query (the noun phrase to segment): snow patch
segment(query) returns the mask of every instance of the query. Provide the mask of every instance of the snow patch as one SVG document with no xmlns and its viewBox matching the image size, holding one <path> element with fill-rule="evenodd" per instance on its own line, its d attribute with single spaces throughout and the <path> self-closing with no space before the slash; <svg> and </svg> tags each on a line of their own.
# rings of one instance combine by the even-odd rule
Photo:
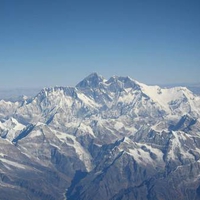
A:
<svg viewBox="0 0 200 200">
<path fill-rule="evenodd" d="M 3 158 L 0 158 L 0 161 L 4 162 L 2 163 L 5 164 L 16 167 L 16 168 L 25 169 L 27 168 L 23 165 L 16 162 L 11 161 Z"/>
</svg>

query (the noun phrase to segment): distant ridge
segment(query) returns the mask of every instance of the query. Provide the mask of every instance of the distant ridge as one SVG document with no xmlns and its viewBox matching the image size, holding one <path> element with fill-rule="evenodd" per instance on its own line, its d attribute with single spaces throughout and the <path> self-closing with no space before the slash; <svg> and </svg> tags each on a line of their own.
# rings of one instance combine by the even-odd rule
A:
<svg viewBox="0 0 200 200">
<path fill-rule="evenodd" d="M 29 98 L 24 97 L 16 102 L 0 100 L 0 199 L 18 200 L 23 199 L 61 200 L 65 199 L 72 200 L 76 199 L 83 200 L 93 199 L 98 200 L 117 200 L 121 199 L 128 200 L 148 200 L 171 199 L 181 200 L 200 199 L 200 97 L 185 87 L 164 88 L 157 86 L 150 86 L 139 82 L 129 77 L 113 76 L 107 80 L 96 73 L 92 73 L 81 81 L 74 87 L 48 87 L 41 90 L 35 95 Z"/>
</svg>

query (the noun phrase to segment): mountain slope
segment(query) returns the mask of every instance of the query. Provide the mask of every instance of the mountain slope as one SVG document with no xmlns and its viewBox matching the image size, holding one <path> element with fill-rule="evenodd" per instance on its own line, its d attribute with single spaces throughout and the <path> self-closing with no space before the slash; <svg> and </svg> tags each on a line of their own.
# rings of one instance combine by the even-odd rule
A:
<svg viewBox="0 0 200 200">
<path fill-rule="evenodd" d="M 178 87 L 169 89 L 156 86 L 148 86 L 130 78 L 114 76 L 107 80 L 94 72 L 74 87 L 61 87 L 45 88 L 33 98 L 19 102 L 12 103 L 0 100 L 0 128 L 1 154 L 0 163 L 1 177 L 0 181 L 2 198 L 7 199 L 23 198 L 38 199 L 66 199 L 65 194 L 67 189 L 67 199 L 114 199 L 184 199 L 199 199 L 199 190 L 200 181 L 199 177 L 200 139 L 200 97 L 183 87 Z M 39 188 L 37 185 L 42 173 L 42 178 Z"/>
</svg>

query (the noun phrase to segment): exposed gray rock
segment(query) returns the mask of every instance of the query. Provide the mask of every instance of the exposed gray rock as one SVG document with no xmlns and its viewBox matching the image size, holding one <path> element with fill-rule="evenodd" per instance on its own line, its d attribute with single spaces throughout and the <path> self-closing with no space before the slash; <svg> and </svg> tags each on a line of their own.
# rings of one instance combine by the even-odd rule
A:
<svg viewBox="0 0 200 200">
<path fill-rule="evenodd" d="M 114 200 L 162 200 L 170 199 L 183 200 L 200 199 L 200 171 L 199 167 L 200 151 L 200 97 L 195 95 L 186 88 L 180 87 L 165 89 L 155 86 L 147 86 L 128 77 L 119 77 L 115 76 L 107 80 L 97 74 L 93 73 L 74 87 L 63 87 L 45 88 L 33 98 L 21 100 L 16 102 L 0 101 L 0 199 L 6 199 L 13 200 L 18 199 L 49 200 L 53 199 L 60 200 L 68 199 L 91 200 L 95 199 Z"/>
</svg>

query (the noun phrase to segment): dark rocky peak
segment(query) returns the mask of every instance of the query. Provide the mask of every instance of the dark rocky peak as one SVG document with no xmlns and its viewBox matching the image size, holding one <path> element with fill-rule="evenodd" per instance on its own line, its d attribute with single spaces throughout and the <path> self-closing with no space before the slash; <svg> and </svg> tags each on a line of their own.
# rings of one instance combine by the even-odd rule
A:
<svg viewBox="0 0 200 200">
<path fill-rule="evenodd" d="M 101 76 L 96 73 L 93 73 L 91 74 L 84 79 L 76 85 L 76 88 L 95 88 L 99 87 L 100 83 L 104 82 L 105 79 Z"/>
<path fill-rule="evenodd" d="M 106 84 L 108 84 L 108 89 L 113 92 L 122 91 L 123 89 L 123 83 L 119 81 L 117 76 L 115 76 L 111 77 L 107 82 L 106 80 Z"/>
<path fill-rule="evenodd" d="M 180 130 L 181 131 L 188 131 L 192 125 L 194 125 L 196 123 L 196 119 L 193 118 L 189 115 L 187 114 L 181 117 L 181 118 L 175 126 L 170 127 L 171 130 L 176 131 Z"/>
<path fill-rule="evenodd" d="M 106 84 L 110 85 L 109 86 L 109 89 L 113 91 L 126 89 L 127 88 L 138 89 L 141 87 L 137 84 L 138 83 L 129 77 L 122 77 L 115 76 L 111 77 L 107 82 L 106 80 Z"/>
<path fill-rule="evenodd" d="M 124 88 L 132 88 L 139 89 L 140 88 L 137 82 L 132 79 L 128 76 L 129 77 L 119 77 L 118 80 L 123 83 Z"/>
</svg>

